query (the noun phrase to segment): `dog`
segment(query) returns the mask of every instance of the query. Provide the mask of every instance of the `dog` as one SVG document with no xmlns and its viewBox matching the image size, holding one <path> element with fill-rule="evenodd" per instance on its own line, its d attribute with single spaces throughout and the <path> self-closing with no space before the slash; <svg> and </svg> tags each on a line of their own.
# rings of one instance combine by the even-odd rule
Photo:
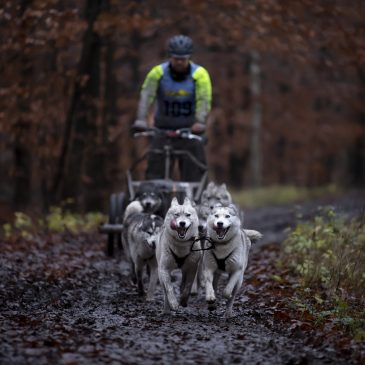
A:
<svg viewBox="0 0 365 365">
<path fill-rule="evenodd" d="M 207 186 L 207 188 L 203 191 L 201 199 L 201 205 L 209 207 L 212 211 L 216 204 L 220 204 L 224 206 L 227 206 L 232 203 L 232 199 L 231 195 L 227 189 L 226 184 L 224 184 L 218 185 L 213 182 L 210 182 Z"/>
<path fill-rule="evenodd" d="M 143 270 L 146 265 L 149 275 L 149 282 L 146 299 L 149 301 L 152 300 L 158 281 L 157 264 L 155 252 L 156 242 L 156 238 L 163 223 L 163 218 L 155 214 L 143 212 L 143 207 L 140 201 L 133 201 L 127 206 L 124 217 L 122 236 L 122 243 L 126 257 L 129 262 L 131 270 L 132 280 L 137 286 L 139 295 L 144 297 L 143 274 Z"/>
<path fill-rule="evenodd" d="M 198 215 L 199 219 L 199 230 L 202 236 L 206 234 L 206 227 L 207 219 L 210 214 L 216 205 L 229 206 L 227 205 L 232 204 L 232 199 L 231 195 L 227 189 L 226 184 L 217 185 L 213 182 L 209 182 L 206 188 L 202 193 L 200 204 L 197 208 Z"/>
<path fill-rule="evenodd" d="M 228 275 L 228 282 L 223 292 L 223 296 L 227 299 L 225 317 L 228 318 L 232 316 L 232 310 L 233 302 L 238 291 L 242 285 L 244 272 L 247 266 L 249 252 L 251 245 L 251 240 L 255 241 L 263 237 L 258 231 L 241 229 L 241 220 L 234 204 L 227 207 L 223 206 L 218 206 L 213 209 L 207 220 L 207 232 L 208 240 L 211 245 L 211 250 L 204 251 L 203 264 L 203 276 L 205 281 L 206 297 L 206 301 L 210 310 L 214 309 L 216 300 L 215 292 L 217 288 L 220 273 L 225 271 Z"/>
<path fill-rule="evenodd" d="M 143 208 L 143 212 L 148 213 L 153 213 L 161 216 L 162 218 L 164 215 L 164 202 L 162 194 L 157 190 L 155 185 L 151 182 L 146 181 L 142 183 L 139 187 L 134 198 L 134 201 L 139 201 Z"/>
<path fill-rule="evenodd" d="M 201 203 L 198 209 L 199 221 L 200 225 L 199 226 L 202 233 L 206 233 L 206 225 L 207 219 L 209 215 L 216 206 L 228 206 L 233 203 L 232 201 L 232 197 L 225 184 L 218 185 L 213 182 L 210 182 L 205 190 L 203 191 L 201 199 Z M 240 219 L 242 223 L 244 219 L 244 212 L 239 207 L 235 206 Z"/>
<path fill-rule="evenodd" d="M 165 313 L 169 313 L 178 309 L 179 304 L 175 295 L 171 279 L 171 272 L 176 269 L 181 269 L 182 275 L 182 279 L 180 287 L 180 305 L 186 308 L 201 256 L 201 251 L 192 251 L 193 243 L 196 250 L 200 250 L 200 244 L 198 234 L 198 217 L 195 209 L 189 199 L 185 198 L 183 204 L 179 204 L 177 199 L 173 198 L 170 208 L 168 209 L 156 248 L 156 253 L 158 265 L 158 271 L 159 279 L 164 291 L 164 307 Z"/>
</svg>

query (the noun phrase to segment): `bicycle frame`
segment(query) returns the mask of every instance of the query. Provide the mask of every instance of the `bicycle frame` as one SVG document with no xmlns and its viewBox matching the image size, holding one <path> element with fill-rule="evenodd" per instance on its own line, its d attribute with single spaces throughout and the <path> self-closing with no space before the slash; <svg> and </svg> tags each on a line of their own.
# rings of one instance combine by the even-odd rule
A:
<svg viewBox="0 0 365 365">
<path fill-rule="evenodd" d="M 155 183 L 159 186 L 164 188 L 170 192 L 184 192 L 190 199 L 199 200 L 203 189 L 206 183 L 208 175 L 207 166 L 199 161 L 190 151 L 173 149 L 172 145 L 169 142 L 164 145 L 163 149 L 154 149 L 148 148 L 141 157 L 137 159 L 127 171 L 127 179 L 129 194 L 131 199 L 134 199 L 135 195 L 135 189 L 139 187 L 142 181 L 133 181 L 132 173 L 140 163 L 146 159 L 151 154 L 158 154 L 164 156 L 164 179 L 147 180 Z M 195 182 L 173 181 L 170 175 L 172 158 L 176 156 L 186 156 L 190 159 L 192 163 L 201 168 L 205 172 L 199 182 Z M 189 132 L 185 138 L 189 138 Z M 196 136 L 197 138 L 201 140 L 201 137 Z M 193 192 L 196 189 L 195 197 Z"/>
</svg>

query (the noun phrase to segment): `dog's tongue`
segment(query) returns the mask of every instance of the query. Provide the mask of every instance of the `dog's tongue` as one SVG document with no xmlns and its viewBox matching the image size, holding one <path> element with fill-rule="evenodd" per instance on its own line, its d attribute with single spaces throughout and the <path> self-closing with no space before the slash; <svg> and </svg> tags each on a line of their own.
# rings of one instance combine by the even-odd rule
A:
<svg viewBox="0 0 365 365">
<path fill-rule="evenodd" d="M 178 227 L 177 226 L 176 220 L 171 220 L 170 225 L 171 229 L 176 230 L 177 230 Z"/>
</svg>

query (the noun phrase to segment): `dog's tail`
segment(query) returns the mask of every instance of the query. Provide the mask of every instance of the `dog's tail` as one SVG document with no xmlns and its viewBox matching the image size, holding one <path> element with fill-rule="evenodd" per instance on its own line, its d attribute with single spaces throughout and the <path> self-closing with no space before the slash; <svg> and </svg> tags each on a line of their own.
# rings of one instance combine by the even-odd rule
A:
<svg viewBox="0 0 365 365">
<path fill-rule="evenodd" d="M 252 230 L 244 229 L 244 231 L 252 243 L 254 243 L 261 239 L 262 239 L 263 235 L 259 232 L 255 230 Z"/>
<path fill-rule="evenodd" d="M 135 200 L 137 201 L 133 201 L 126 207 L 124 215 L 124 220 L 129 216 L 136 213 L 140 213 L 143 212 L 143 208 L 142 204 L 139 201 Z"/>
</svg>

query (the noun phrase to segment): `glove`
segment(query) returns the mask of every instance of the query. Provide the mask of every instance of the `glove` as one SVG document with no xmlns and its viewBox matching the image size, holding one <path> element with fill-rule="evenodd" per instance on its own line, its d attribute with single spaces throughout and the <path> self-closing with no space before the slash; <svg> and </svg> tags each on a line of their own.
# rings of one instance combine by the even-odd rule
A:
<svg viewBox="0 0 365 365">
<path fill-rule="evenodd" d="M 132 132 L 140 132 L 145 131 L 148 127 L 146 121 L 142 120 L 136 120 L 132 126 L 131 129 Z"/>
<path fill-rule="evenodd" d="M 198 122 L 197 122 L 193 124 L 191 128 L 191 132 L 198 135 L 203 134 L 205 131 L 205 124 Z"/>
</svg>

